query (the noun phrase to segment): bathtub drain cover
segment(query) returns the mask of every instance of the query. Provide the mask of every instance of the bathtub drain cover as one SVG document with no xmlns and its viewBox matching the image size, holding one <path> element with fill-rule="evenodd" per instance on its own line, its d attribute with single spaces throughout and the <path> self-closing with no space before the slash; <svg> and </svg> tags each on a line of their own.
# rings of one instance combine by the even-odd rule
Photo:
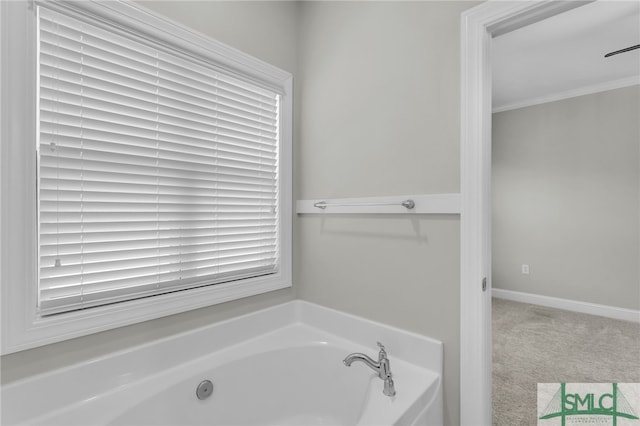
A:
<svg viewBox="0 0 640 426">
<path fill-rule="evenodd" d="M 198 399 L 203 400 L 208 398 L 212 393 L 214 388 L 213 383 L 209 380 L 204 380 L 197 386 L 196 393 Z"/>
</svg>

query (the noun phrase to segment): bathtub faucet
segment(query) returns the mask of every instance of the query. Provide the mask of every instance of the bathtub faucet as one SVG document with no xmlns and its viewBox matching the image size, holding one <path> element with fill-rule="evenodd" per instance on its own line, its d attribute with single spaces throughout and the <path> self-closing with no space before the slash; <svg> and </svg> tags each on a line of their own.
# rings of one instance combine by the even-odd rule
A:
<svg viewBox="0 0 640 426">
<path fill-rule="evenodd" d="M 347 356 L 343 361 L 344 364 L 349 367 L 355 361 L 360 361 L 375 371 L 380 379 L 384 380 L 384 387 L 383 394 L 390 397 L 395 396 L 396 392 L 394 386 L 392 375 L 390 368 L 390 363 L 383 345 L 379 342 L 376 342 L 380 348 L 378 356 L 378 362 L 375 361 L 367 355 L 360 353 L 353 353 Z"/>
</svg>

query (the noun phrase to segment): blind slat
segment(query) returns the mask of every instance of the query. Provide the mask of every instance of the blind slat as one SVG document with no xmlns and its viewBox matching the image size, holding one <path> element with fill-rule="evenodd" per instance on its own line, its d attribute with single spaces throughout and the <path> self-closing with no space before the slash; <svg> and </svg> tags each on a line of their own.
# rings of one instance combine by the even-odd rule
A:
<svg viewBox="0 0 640 426">
<path fill-rule="evenodd" d="M 185 162 L 157 160 L 141 157 L 135 157 L 131 155 L 111 154 L 98 157 L 100 159 L 82 158 L 82 168 L 77 169 L 100 172 L 109 170 L 126 172 L 139 171 L 157 174 L 162 172 L 165 177 L 173 176 L 178 177 L 200 176 L 224 174 L 253 178 L 273 178 L 277 173 L 276 168 L 268 166 L 261 168 L 242 167 L 242 164 L 227 163 L 214 165 L 203 163 L 202 164 Z M 72 169 L 81 158 L 58 157 L 50 155 L 40 150 L 42 165 L 48 169 L 57 168 Z"/>
<path fill-rule="evenodd" d="M 128 99 L 141 99 L 162 106 L 200 113 L 208 111 L 213 107 L 212 102 L 216 104 L 216 110 L 231 116 L 250 119 L 273 124 L 277 117 L 277 109 L 244 102 L 238 99 L 226 96 L 221 90 L 215 95 L 205 99 L 201 93 L 192 91 L 184 87 L 164 87 L 158 92 L 153 84 L 137 84 L 135 80 L 125 78 L 118 74 L 107 72 L 103 70 L 93 70 L 89 67 L 85 67 L 83 71 L 63 68 L 63 66 L 51 67 L 45 63 L 40 66 L 42 81 L 47 82 L 61 94 L 77 94 L 80 89 L 77 84 L 82 80 L 83 88 L 87 94 L 103 92 L 107 94 L 106 99 L 117 97 Z M 52 96 L 51 91 L 48 96 Z"/>
<path fill-rule="evenodd" d="M 104 276 L 125 278 L 154 268 L 160 270 L 189 269 L 211 267 L 249 261 L 263 261 L 268 258 L 273 258 L 275 254 L 275 247 L 267 251 L 263 247 L 251 248 L 246 247 L 241 249 L 227 250 L 221 253 L 217 251 L 206 253 L 174 253 L 145 258 L 118 259 L 113 261 L 87 262 L 83 259 L 81 263 L 69 264 L 41 268 L 42 287 L 48 288 L 48 283 L 53 283 L 57 286 L 66 285 L 74 285 L 80 279 L 88 283 L 102 283 Z"/>
<path fill-rule="evenodd" d="M 175 245 L 164 245 L 166 246 L 144 247 L 132 248 L 117 250 L 90 252 L 81 251 L 58 254 L 54 253 L 42 256 L 43 265 L 48 266 L 55 266 L 55 259 L 61 259 L 60 265 L 64 265 L 75 264 L 83 262 L 95 263 L 131 258 L 146 258 L 160 255 L 161 256 L 175 253 Z M 213 253 L 219 250 L 244 248 L 256 248 L 263 247 L 263 237 L 241 241 L 189 244 L 189 253 Z M 275 240 L 271 240 L 271 244 L 275 245 Z"/>
<path fill-rule="evenodd" d="M 51 244 L 45 244 L 41 246 L 41 256 L 90 253 L 125 251 L 137 249 L 172 247 L 181 244 L 194 246 L 198 246 L 217 243 L 239 243 L 256 240 L 269 241 L 270 238 L 276 238 L 271 231 L 261 233 L 258 229 L 257 231 L 234 235 L 207 235 L 195 237 L 181 237 L 159 238 L 154 237 L 149 239 L 128 239 L 108 241 L 101 241 L 96 243 L 86 242 L 77 242 L 65 243 L 52 240 Z"/>
<path fill-rule="evenodd" d="M 218 150 L 213 142 L 211 148 L 198 150 L 188 146 L 183 152 L 178 151 L 174 144 L 165 144 L 158 141 L 156 147 L 146 146 L 131 146 L 124 144 L 114 144 L 93 140 L 81 139 L 78 144 L 69 144 L 67 140 L 61 140 L 57 139 L 54 145 L 45 145 L 45 149 L 41 155 L 56 158 L 77 158 L 81 156 L 85 159 L 90 160 L 94 158 L 98 159 L 110 154 L 122 154 L 138 158 L 143 162 L 149 163 L 149 159 L 157 158 L 167 163 L 174 161 L 187 162 L 196 164 L 219 165 L 225 165 L 221 159 L 237 164 L 242 163 L 257 164 L 267 166 L 275 166 L 277 162 L 275 153 L 229 151 L 223 147 Z"/>
<path fill-rule="evenodd" d="M 56 313 L 72 310 L 80 304 L 85 308 L 103 305 L 109 303 L 115 303 L 132 299 L 157 295 L 175 291 L 220 283 L 227 281 L 260 276 L 276 272 L 273 267 L 249 264 L 244 264 L 244 274 L 240 274 L 235 271 L 227 272 L 220 272 L 215 276 L 205 276 L 182 280 L 182 285 L 174 285 L 168 288 L 151 280 L 159 276 L 139 277 L 127 280 L 123 288 L 115 285 L 108 287 L 93 287 L 83 294 L 78 294 L 65 288 L 50 292 L 50 298 L 41 302 L 41 308 L 47 312 Z M 159 275 L 163 282 L 175 282 L 176 272 Z"/>
</svg>

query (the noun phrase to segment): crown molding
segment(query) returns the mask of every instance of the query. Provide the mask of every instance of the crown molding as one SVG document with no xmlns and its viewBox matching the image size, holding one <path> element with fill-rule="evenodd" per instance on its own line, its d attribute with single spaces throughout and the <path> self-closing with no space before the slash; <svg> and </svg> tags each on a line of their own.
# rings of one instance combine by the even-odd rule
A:
<svg viewBox="0 0 640 426">
<path fill-rule="evenodd" d="M 640 85 L 640 76 L 634 76 L 592 85 L 544 96 L 532 98 L 509 104 L 498 106 L 492 109 L 492 113 L 497 113 L 536 105 L 563 100 L 570 98 L 592 94 L 631 86 L 636 85 Z"/>
</svg>

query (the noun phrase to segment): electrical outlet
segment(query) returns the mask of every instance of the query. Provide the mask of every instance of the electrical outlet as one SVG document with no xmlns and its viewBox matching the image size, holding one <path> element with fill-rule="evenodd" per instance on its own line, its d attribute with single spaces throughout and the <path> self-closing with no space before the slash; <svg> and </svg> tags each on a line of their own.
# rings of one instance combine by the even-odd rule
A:
<svg viewBox="0 0 640 426">
<path fill-rule="evenodd" d="M 521 266 L 521 270 L 522 274 L 528 275 L 529 273 L 529 265 L 527 264 L 522 264 Z"/>
</svg>

